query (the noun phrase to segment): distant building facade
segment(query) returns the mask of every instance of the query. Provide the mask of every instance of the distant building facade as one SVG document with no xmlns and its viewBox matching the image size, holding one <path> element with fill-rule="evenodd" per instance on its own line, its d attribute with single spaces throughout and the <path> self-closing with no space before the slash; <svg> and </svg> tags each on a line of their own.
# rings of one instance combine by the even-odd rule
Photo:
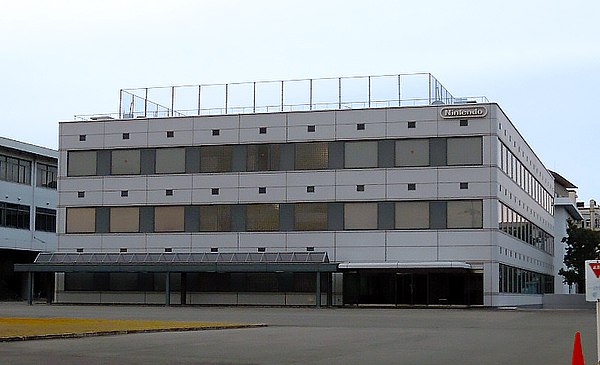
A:
<svg viewBox="0 0 600 365">
<path fill-rule="evenodd" d="M 600 207 L 594 199 L 591 199 L 586 207 L 584 202 L 577 202 L 577 206 L 583 218 L 580 223 L 580 227 L 595 230 L 600 230 Z"/>
<path fill-rule="evenodd" d="M 24 298 L 25 284 L 24 275 L 13 272 L 13 264 L 32 262 L 38 253 L 55 251 L 57 247 L 56 230 L 57 172 L 58 152 L 54 150 L 0 137 L 0 300 Z M 40 287 L 36 292 L 47 291 L 47 288 Z"/>
</svg>

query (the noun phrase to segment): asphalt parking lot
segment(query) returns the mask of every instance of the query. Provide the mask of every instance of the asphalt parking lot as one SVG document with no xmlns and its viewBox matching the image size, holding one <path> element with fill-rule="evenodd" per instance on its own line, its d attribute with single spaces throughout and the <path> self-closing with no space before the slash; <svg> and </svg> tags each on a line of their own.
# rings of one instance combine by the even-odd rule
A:
<svg viewBox="0 0 600 365">
<path fill-rule="evenodd" d="M 575 331 L 581 331 L 585 363 L 596 363 L 595 314 L 594 310 L 520 310 L 353 308 L 318 309 L 312 308 L 198 307 L 85 306 L 35 305 L 30 307 L 21 303 L 0 303 L 0 316 L 11 317 L 71 317 L 125 319 L 149 319 L 199 321 L 228 321 L 252 323 L 267 323 L 269 327 L 194 332 L 150 333 L 86 338 L 0 343 L 0 364 L 185 364 L 228 365 L 239 364 L 491 364 L 570 364 Z"/>
</svg>

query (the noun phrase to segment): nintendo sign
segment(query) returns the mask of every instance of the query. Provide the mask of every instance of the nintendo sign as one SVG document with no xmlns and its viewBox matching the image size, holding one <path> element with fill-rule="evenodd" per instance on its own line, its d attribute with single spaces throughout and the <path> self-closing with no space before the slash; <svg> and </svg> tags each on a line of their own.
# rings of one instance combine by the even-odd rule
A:
<svg viewBox="0 0 600 365">
<path fill-rule="evenodd" d="M 585 272 L 586 294 L 586 301 L 595 302 L 600 300 L 600 260 L 585 260 Z"/>
<path fill-rule="evenodd" d="M 440 116 L 445 119 L 464 118 L 482 118 L 486 116 L 488 112 L 486 107 L 482 106 L 474 106 L 472 107 L 445 107 L 440 110 Z"/>
</svg>

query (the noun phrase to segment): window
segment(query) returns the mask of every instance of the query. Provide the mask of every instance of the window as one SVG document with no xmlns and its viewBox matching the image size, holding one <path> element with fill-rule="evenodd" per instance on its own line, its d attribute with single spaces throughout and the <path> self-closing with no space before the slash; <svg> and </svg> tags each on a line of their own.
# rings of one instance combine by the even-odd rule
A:
<svg viewBox="0 0 600 365">
<path fill-rule="evenodd" d="M 413 129 L 416 128 L 416 121 L 409 121 L 407 122 L 407 126 L 409 129 Z"/>
<path fill-rule="evenodd" d="M 254 205 L 248 205 L 246 208 L 246 231 L 277 231 L 279 228 L 279 204 L 258 204 Z"/>
<path fill-rule="evenodd" d="M 344 206 L 344 229 L 377 229 L 378 225 L 377 203 L 346 203 Z"/>
<path fill-rule="evenodd" d="M 280 152 L 279 145 L 272 144 L 265 144 L 263 145 L 248 145 L 247 150 L 247 156 L 246 171 L 271 171 L 279 169 Z"/>
<path fill-rule="evenodd" d="M 201 172 L 230 172 L 232 163 L 232 146 L 202 146 L 200 152 L 201 150 L 201 163 L 200 161 Z"/>
<path fill-rule="evenodd" d="M 19 183 L 28 185 L 31 184 L 31 162 L 26 160 L 5 156 L 0 155 L 0 180 Z"/>
<path fill-rule="evenodd" d="M 348 168 L 377 167 L 378 163 L 378 156 L 377 149 L 379 144 L 375 141 L 363 141 L 359 142 L 346 142 L 344 147 L 345 151 L 345 167 Z"/>
<path fill-rule="evenodd" d="M 37 181 L 36 185 L 39 187 L 44 187 L 53 189 L 57 189 L 57 167 L 40 163 L 37 163 Z"/>
<path fill-rule="evenodd" d="M 214 205 L 210 206 L 200 206 L 200 231 L 225 232 L 231 231 L 231 206 L 227 205 Z"/>
<path fill-rule="evenodd" d="M 96 151 L 72 151 L 68 153 L 68 165 L 67 170 L 68 176 L 91 176 L 96 175 L 96 162 L 97 157 Z"/>
<path fill-rule="evenodd" d="M 313 142 L 311 143 L 299 143 L 295 145 L 295 169 L 301 170 L 314 169 L 324 169 L 328 168 L 328 142 Z"/>
<path fill-rule="evenodd" d="M 135 207 L 114 207 L 110 209 L 110 232 L 114 233 L 135 232 L 139 232 L 139 208 Z"/>
<path fill-rule="evenodd" d="M 140 174 L 140 150 L 113 150 L 111 157 L 111 170 L 112 174 L 117 175 L 131 175 Z"/>
<path fill-rule="evenodd" d="M 28 206 L 8 203 L 0 203 L 0 226 L 19 229 L 30 229 L 30 207 Z"/>
<path fill-rule="evenodd" d="M 478 165 L 482 164 L 482 137 L 462 137 L 458 138 L 447 138 L 447 165 Z"/>
<path fill-rule="evenodd" d="M 395 228 L 400 229 L 425 229 L 429 228 L 429 202 L 425 201 L 426 202 L 397 202 L 395 205 Z"/>
<path fill-rule="evenodd" d="M 185 148 L 161 148 L 156 150 L 156 154 L 155 171 L 157 174 L 166 173 L 185 173 Z"/>
<path fill-rule="evenodd" d="M 52 232 L 56 232 L 56 210 L 36 207 L 35 225 L 35 229 L 38 231 Z"/>
<path fill-rule="evenodd" d="M 466 200 L 464 201 L 447 201 L 447 226 L 449 229 L 456 228 L 482 228 L 483 213 L 482 210 L 482 200 Z"/>
<path fill-rule="evenodd" d="M 94 233 L 96 225 L 95 223 L 96 213 L 96 208 L 67 208 L 66 213 L 67 213 L 66 230 L 67 233 Z"/>
<path fill-rule="evenodd" d="M 408 139 L 406 140 L 400 140 L 396 141 L 395 162 L 396 166 L 402 167 L 409 166 L 427 166 L 430 164 L 429 159 L 429 139 Z"/>
<path fill-rule="evenodd" d="M 155 232 L 180 232 L 184 231 L 184 207 L 170 206 L 164 207 L 154 207 L 154 228 Z"/>
<path fill-rule="evenodd" d="M 326 203 L 300 203 L 294 205 L 295 212 L 294 216 L 295 222 L 294 226 L 296 230 L 327 230 L 328 225 L 327 212 L 328 212 Z"/>
</svg>

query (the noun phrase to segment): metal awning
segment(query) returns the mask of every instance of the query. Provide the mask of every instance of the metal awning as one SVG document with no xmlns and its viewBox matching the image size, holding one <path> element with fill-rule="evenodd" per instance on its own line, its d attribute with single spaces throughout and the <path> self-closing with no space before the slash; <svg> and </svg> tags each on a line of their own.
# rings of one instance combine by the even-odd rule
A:
<svg viewBox="0 0 600 365">
<path fill-rule="evenodd" d="M 345 262 L 339 263 L 338 268 L 341 269 L 473 269 L 472 265 L 465 262 L 451 261 L 433 261 L 431 262 Z"/>
<path fill-rule="evenodd" d="M 323 252 L 285 252 L 241 253 L 234 253 L 40 253 L 32 264 L 15 264 L 15 271 L 24 272 L 333 272 L 337 271 L 337 263 L 330 263 L 327 254 Z"/>
</svg>

